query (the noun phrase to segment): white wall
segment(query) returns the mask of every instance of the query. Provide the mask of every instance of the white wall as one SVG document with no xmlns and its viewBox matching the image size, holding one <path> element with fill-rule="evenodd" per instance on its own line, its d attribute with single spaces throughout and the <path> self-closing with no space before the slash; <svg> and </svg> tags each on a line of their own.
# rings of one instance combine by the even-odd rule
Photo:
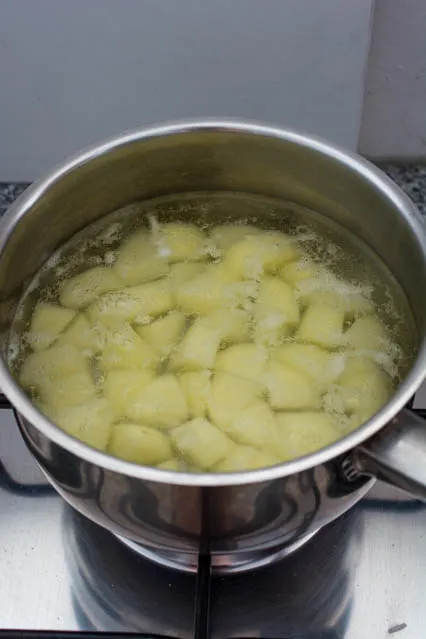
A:
<svg viewBox="0 0 426 639">
<path fill-rule="evenodd" d="M 0 180 L 30 180 L 82 146 L 127 128 L 172 118 L 213 115 L 257 118 L 317 133 L 355 149 L 359 131 L 362 101 L 363 71 L 368 50 L 372 0 L 0 0 Z"/>
<path fill-rule="evenodd" d="M 359 148 L 361 152 L 373 158 L 421 159 L 426 160 L 426 0 L 376 0 L 372 39 L 366 84 L 364 107 Z"/>
</svg>

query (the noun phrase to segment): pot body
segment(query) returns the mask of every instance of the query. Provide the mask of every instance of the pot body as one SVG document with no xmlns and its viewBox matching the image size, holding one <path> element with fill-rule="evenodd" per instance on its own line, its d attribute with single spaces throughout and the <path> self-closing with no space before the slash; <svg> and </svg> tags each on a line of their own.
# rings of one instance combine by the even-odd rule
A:
<svg viewBox="0 0 426 639">
<path fill-rule="evenodd" d="M 367 162 L 322 141 L 291 132 L 251 124 L 215 121 L 178 124 L 126 134 L 82 153 L 29 189 L 8 212 L 0 227 L 0 332 L 1 340 L 0 385 L 18 411 L 20 427 L 27 445 L 58 492 L 76 509 L 111 531 L 156 551 L 177 556 L 197 554 L 201 537 L 209 538 L 211 549 L 224 565 L 240 556 L 242 563 L 259 553 L 293 546 L 350 508 L 369 488 L 380 465 L 380 446 L 375 446 L 374 471 L 369 474 L 368 455 L 359 455 L 359 445 L 384 429 L 416 391 L 425 375 L 426 263 L 424 230 L 414 206 L 390 180 Z M 6 361 L 7 345 L 15 308 L 32 277 L 55 250 L 77 232 L 111 212 L 132 203 L 163 196 L 198 192 L 229 192 L 251 194 L 295 203 L 331 220 L 362 240 L 385 263 L 404 291 L 414 319 L 416 355 L 404 381 L 386 407 L 355 432 L 316 454 L 269 469 L 229 475 L 188 475 L 135 466 L 93 450 L 59 430 L 38 412 L 10 375 Z M 426 475 L 407 479 L 411 465 L 404 464 L 404 486 L 426 494 Z M 426 438 L 416 423 L 416 451 L 426 463 Z M 392 440 L 392 452 L 399 443 Z M 388 465 L 396 464 L 394 455 Z"/>
</svg>

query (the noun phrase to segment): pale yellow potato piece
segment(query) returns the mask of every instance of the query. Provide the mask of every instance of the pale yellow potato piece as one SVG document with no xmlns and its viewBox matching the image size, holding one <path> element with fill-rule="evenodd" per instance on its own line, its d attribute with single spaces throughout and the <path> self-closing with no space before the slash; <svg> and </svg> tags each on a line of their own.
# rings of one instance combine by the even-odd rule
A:
<svg viewBox="0 0 426 639">
<path fill-rule="evenodd" d="M 302 258 L 301 260 L 290 262 L 284 265 L 280 270 L 279 274 L 287 283 L 294 287 L 304 280 L 311 280 L 318 276 L 319 269 L 318 265 L 306 258 Z"/>
<path fill-rule="evenodd" d="M 169 437 L 163 433 L 153 428 L 134 423 L 121 423 L 113 426 L 111 432 L 108 448 L 108 452 L 113 455 L 127 461 L 144 465 L 156 465 L 169 459 L 173 453 L 171 442 Z"/>
<path fill-rule="evenodd" d="M 211 326 L 202 318 L 198 318 L 188 330 L 174 354 L 173 359 L 170 365 L 173 370 L 209 369 L 213 367 L 220 344 L 221 340 L 221 336 L 219 330 Z"/>
<path fill-rule="evenodd" d="M 137 327 L 136 331 L 147 343 L 153 347 L 161 359 L 168 357 L 181 338 L 186 326 L 186 318 L 180 311 L 173 311 L 171 313 L 144 326 Z"/>
<path fill-rule="evenodd" d="M 32 316 L 30 328 L 26 335 L 26 340 L 30 347 L 35 351 L 41 351 L 47 349 L 65 329 L 75 317 L 75 311 L 52 304 L 41 302 L 35 308 Z"/>
<path fill-rule="evenodd" d="M 185 396 L 178 381 L 174 375 L 170 374 L 166 374 L 157 377 L 143 387 L 137 397 L 130 401 L 126 410 L 129 418 L 135 421 L 145 423 L 154 427 L 164 429 L 172 428 L 181 424 L 188 418 L 188 409 Z"/>
<path fill-rule="evenodd" d="M 226 251 L 234 244 L 245 238 L 247 236 L 259 234 L 259 229 L 248 224 L 225 224 L 216 226 L 211 229 L 209 234 L 213 241 L 222 251 Z"/>
<path fill-rule="evenodd" d="M 107 447 L 110 435 L 113 415 L 110 407 L 105 399 L 95 399 L 90 402 L 66 408 L 55 412 L 53 421 L 63 430 L 77 439 L 95 448 L 105 451 Z"/>
<path fill-rule="evenodd" d="M 171 266 L 168 278 L 170 282 L 172 293 L 174 296 L 174 289 L 179 286 L 201 274 L 206 268 L 206 264 L 195 262 L 179 262 Z"/>
<path fill-rule="evenodd" d="M 200 370 L 198 371 L 192 371 L 180 374 L 179 380 L 187 401 L 189 417 L 205 417 L 207 413 L 207 405 L 210 392 L 211 380 L 212 373 L 208 370 Z"/>
<path fill-rule="evenodd" d="M 83 272 L 71 278 L 65 282 L 61 288 L 60 295 L 60 301 L 63 306 L 76 309 L 80 309 L 88 305 L 99 296 L 108 292 L 115 291 L 123 287 L 124 285 L 122 280 L 113 268 L 106 267 L 94 267 Z"/>
<path fill-rule="evenodd" d="M 83 313 L 79 313 L 57 340 L 55 345 L 72 345 L 77 349 L 82 351 L 85 355 L 89 356 L 99 351 L 99 338 L 95 329 L 91 325 Z"/>
<path fill-rule="evenodd" d="M 174 471 L 178 472 L 184 470 L 183 465 L 176 458 L 172 458 L 165 461 L 159 464 L 157 464 L 157 468 L 170 471 Z"/>
<path fill-rule="evenodd" d="M 122 326 L 114 328 L 108 333 L 104 349 L 99 359 L 99 364 L 102 370 L 106 371 L 114 369 L 129 369 L 154 368 L 158 365 L 159 357 L 154 348 L 141 338 L 129 324 L 123 324 Z"/>
<path fill-rule="evenodd" d="M 257 341 L 269 346 L 278 344 L 282 339 L 288 335 L 290 330 L 296 326 L 299 322 L 300 316 L 298 304 L 294 295 L 293 290 L 290 285 L 276 277 L 263 277 L 260 282 L 259 291 L 254 310 L 254 317 L 256 325 L 255 335 Z"/>
<path fill-rule="evenodd" d="M 208 265 L 201 274 L 177 287 L 174 291 L 174 295 L 178 306 L 184 311 L 188 313 L 207 314 L 222 308 L 229 306 L 232 302 L 229 291 L 229 286 L 232 280 L 227 271 L 223 269 L 222 265 L 215 265 Z"/>
<path fill-rule="evenodd" d="M 226 431 L 229 436 L 238 443 L 251 445 L 257 447 L 274 451 L 276 444 L 277 435 L 275 415 L 264 400 L 257 399 L 235 415 Z"/>
<path fill-rule="evenodd" d="M 83 355 L 72 345 L 55 346 L 55 345 L 45 351 L 33 353 L 28 356 L 23 363 L 20 373 L 20 382 L 24 388 L 36 387 L 50 379 L 54 380 L 86 370 L 88 365 Z"/>
<path fill-rule="evenodd" d="M 131 235 L 123 241 L 118 251 L 115 265 L 115 269 L 123 281 L 128 285 L 135 285 L 139 283 L 158 279 L 166 275 L 169 270 L 169 265 L 167 256 L 161 253 L 151 240 L 146 230 L 142 230 Z"/>
<path fill-rule="evenodd" d="M 282 233 L 276 232 L 259 232 L 258 234 L 246 237 L 231 246 L 225 255 L 223 263 L 226 269 L 234 276 L 238 278 L 258 278 L 264 273 L 273 273 L 286 262 L 297 259 L 299 252 L 293 240 Z"/>
<path fill-rule="evenodd" d="M 224 373 L 217 373 L 212 381 L 211 386 L 210 395 L 208 401 L 208 414 L 213 423 L 222 429 L 227 429 L 232 421 L 239 412 L 255 400 L 259 395 L 259 385 L 251 380 Z"/>
<path fill-rule="evenodd" d="M 144 370 L 113 370 L 109 371 L 104 382 L 103 391 L 105 396 L 114 412 L 117 418 L 129 417 L 127 408 L 137 402 L 142 389 L 154 379 L 154 372 L 149 368 Z"/>
<path fill-rule="evenodd" d="M 346 356 L 342 353 L 338 353 L 332 354 L 324 349 L 312 344 L 300 344 L 292 342 L 288 342 L 275 349 L 272 354 L 273 359 L 292 367 L 308 375 L 315 383 L 317 387 L 324 390 L 343 372 Z"/>
<path fill-rule="evenodd" d="M 220 352 L 216 358 L 215 367 L 217 371 L 234 375 L 249 379 L 261 386 L 269 354 L 267 349 L 261 345 L 252 343 L 244 343 L 242 344 L 236 344 Z"/>
<path fill-rule="evenodd" d="M 220 309 L 206 316 L 206 321 L 208 325 L 217 330 L 221 336 L 221 340 L 229 344 L 235 342 L 244 342 L 248 340 L 250 336 L 251 323 L 249 313 L 242 309 L 233 307 Z"/>
<path fill-rule="evenodd" d="M 253 470 L 261 468 L 268 467 L 278 464 L 280 460 L 275 454 L 264 450 L 259 450 L 251 446 L 236 445 L 227 456 L 214 467 L 214 472 L 235 472 L 249 470 Z"/>
<path fill-rule="evenodd" d="M 172 309 L 174 304 L 170 288 L 170 284 L 166 278 L 156 281 L 125 288 L 103 295 L 87 308 L 87 314 L 93 324 L 98 323 L 111 326 L 118 325 L 126 321 L 142 324 L 148 323 L 154 317 L 167 312 Z"/>
<path fill-rule="evenodd" d="M 361 315 L 363 315 L 374 312 L 374 307 L 371 301 L 366 297 L 360 293 L 354 292 L 349 289 L 343 293 L 341 293 L 331 290 L 315 290 L 304 298 L 308 304 L 322 303 L 332 306 L 341 307 L 344 309 L 345 319 L 350 320 Z"/>
<path fill-rule="evenodd" d="M 97 398 L 96 388 L 92 377 L 88 370 L 81 370 L 83 371 L 52 381 L 51 379 L 42 381 L 39 385 L 40 398 L 46 407 L 54 410 L 58 410 L 79 404 L 83 404 Z"/>
<path fill-rule="evenodd" d="M 203 418 L 195 418 L 175 429 L 171 433 L 173 444 L 178 451 L 187 458 L 190 462 L 203 469 L 209 469 L 225 457 L 232 449 L 234 445 L 229 438 L 209 421 Z"/>
<path fill-rule="evenodd" d="M 318 408 L 321 404 L 319 391 L 310 377 L 304 373 L 288 365 L 272 361 L 268 363 L 266 375 L 264 375 L 267 391 L 269 401 L 272 408 L 279 410 L 289 410 Z"/>
<path fill-rule="evenodd" d="M 295 338 L 301 341 L 310 342 L 328 348 L 335 348 L 343 344 L 343 326 L 345 317 L 345 313 L 343 308 L 339 306 L 333 306 L 321 303 L 315 303 L 308 307 L 302 317 L 301 322 Z"/>
<path fill-rule="evenodd" d="M 365 316 L 358 319 L 357 318 L 344 335 L 344 343 L 351 349 L 365 351 L 372 351 L 385 352 L 389 346 L 389 341 L 384 326 L 378 318 L 374 316 Z"/>
<path fill-rule="evenodd" d="M 186 261 L 198 261 L 206 258 L 204 250 L 207 239 L 205 233 L 195 225 L 182 223 L 167 223 L 160 226 L 158 237 L 158 244 L 171 263 Z"/>
<path fill-rule="evenodd" d="M 280 441 L 277 449 L 282 460 L 285 461 L 300 457 L 319 450 L 341 438 L 344 434 L 330 416 L 320 412 L 287 412 L 285 413 L 278 413 L 276 417 Z"/>
</svg>

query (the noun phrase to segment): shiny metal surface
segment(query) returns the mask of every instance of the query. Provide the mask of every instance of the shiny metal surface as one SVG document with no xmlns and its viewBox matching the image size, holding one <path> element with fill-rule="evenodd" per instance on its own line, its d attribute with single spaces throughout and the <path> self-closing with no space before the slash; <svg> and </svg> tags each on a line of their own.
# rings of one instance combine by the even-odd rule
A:
<svg viewBox="0 0 426 639">
<path fill-rule="evenodd" d="M 418 335 L 417 359 L 390 402 L 366 424 L 335 444 L 312 455 L 271 468 L 235 474 L 185 474 L 140 467 L 93 450 L 64 433 L 41 415 L 11 378 L 3 359 L 0 363 L 0 385 L 21 414 L 20 425 L 26 442 L 58 492 L 79 511 L 112 531 L 153 549 L 177 554 L 198 552 L 201 530 L 207 527 L 216 559 L 225 564 L 234 553 L 241 553 L 241 561 L 250 561 L 253 552 L 281 549 L 284 544 L 294 544 L 351 508 L 372 485 L 368 477 L 350 477 L 341 466 L 348 452 L 387 425 L 409 400 L 424 378 L 426 366 L 426 251 L 424 229 L 413 204 L 385 175 L 367 162 L 322 141 L 288 131 L 241 123 L 214 121 L 173 125 L 127 134 L 93 148 L 65 164 L 25 192 L 11 208 L 0 224 L 0 331 L 3 354 L 15 305 L 30 278 L 50 254 L 75 232 L 105 214 L 134 201 L 167 194 L 200 191 L 241 191 L 298 203 L 332 219 L 365 241 L 387 264 L 405 292 L 411 305 Z M 401 475 L 401 469 L 392 475 L 395 482 Z M 422 435 L 422 445 L 426 445 L 426 428 Z"/>
<path fill-rule="evenodd" d="M 270 567 L 246 574 L 212 579 L 212 638 L 255 637 L 286 639 L 377 639 L 393 636 L 403 639 L 424 639 L 426 630 L 424 594 L 426 587 L 426 506 L 403 493 L 379 483 L 348 513 L 320 531 L 312 540 L 293 555 Z M 7 471 L 0 472 L 0 628 L 19 629 L 156 632 L 186 639 L 192 637 L 194 610 L 195 577 L 163 569 L 134 555 L 109 533 L 67 507 L 43 477 L 23 445 L 10 412 L 0 412 L 0 458 Z"/>
</svg>

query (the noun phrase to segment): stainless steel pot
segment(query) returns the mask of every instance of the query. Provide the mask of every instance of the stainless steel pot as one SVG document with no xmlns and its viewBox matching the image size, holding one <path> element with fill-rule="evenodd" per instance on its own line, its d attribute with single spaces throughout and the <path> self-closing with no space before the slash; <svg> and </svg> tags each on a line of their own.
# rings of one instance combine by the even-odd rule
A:
<svg viewBox="0 0 426 639">
<path fill-rule="evenodd" d="M 2 358 L 0 365 L 0 386 L 18 411 L 20 427 L 26 443 L 55 489 L 76 509 L 130 542 L 142 544 L 145 552 L 158 559 L 187 568 L 195 566 L 201 536 L 208 537 L 216 566 L 235 571 L 263 561 L 273 552 L 286 553 L 355 504 L 379 476 L 426 500 L 426 424 L 403 409 L 424 378 L 426 367 L 426 252 L 424 228 L 414 205 L 384 174 L 366 161 L 321 140 L 283 130 L 247 123 L 216 121 L 172 124 L 128 133 L 81 153 L 29 188 L 9 210 L 0 226 L 0 315 Z M 39 412 L 10 375 L 5 355 L 14 310 L 28 282 L 49 256 L 74 233 L 113 210 L 134 202 L 159 196 L 197 191 L 237 191 L 288 200 L 307 206 L 339 223 L 370 246 L 389 268 L 408 297 L 417 330 L 416 359 L 391 401 L 363 426 L 327 448 L 303 458 L 271 468 L 232 474 L 186 474 L 147 468 L 124 462 L 92 449 L 64 433 Z"/>
</svg>

